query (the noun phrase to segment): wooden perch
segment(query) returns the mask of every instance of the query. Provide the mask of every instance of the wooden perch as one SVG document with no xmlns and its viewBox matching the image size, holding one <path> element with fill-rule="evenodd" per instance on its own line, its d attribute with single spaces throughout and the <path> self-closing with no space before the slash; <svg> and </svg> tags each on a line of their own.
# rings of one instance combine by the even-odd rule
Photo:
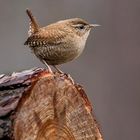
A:
<svg viewBox="0 0 140 140">
<path fill-rule="evenodd" d="M 103 140 L 101 135 L 97 124 L 93 116 L 92 112 L 92 108 L 90 103 L 84 91 L 80 85 L 73 83 L 72 79 L 69 76 L 56 73 L 54 74 L 49 73 L 44 69 L 39 68 L 25 71 L 18 73 L 14 73 L 10 76 L 0 75 L 0 139 L 19 140 Z"/>
</svg>

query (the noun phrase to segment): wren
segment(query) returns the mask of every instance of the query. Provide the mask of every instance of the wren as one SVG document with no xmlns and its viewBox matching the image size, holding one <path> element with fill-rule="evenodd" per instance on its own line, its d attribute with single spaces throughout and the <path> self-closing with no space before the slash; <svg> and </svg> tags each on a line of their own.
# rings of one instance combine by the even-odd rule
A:
<svg viewBox="0 0 140 140">
<path fill-rule="evenodd" d="M 28 45 L 34 53 L 40 60 L 42 62 L 48 67 L 49 72 L 53 72 L 49 66 L 50 65 L 54 66 L 61 74 L 62 71 L 57 68 L 56 65 L 59 65 L 73 60 L 77 58 L 83 51 L 85 47 L 86 41 L 92 28 L 93 28 L 100 25 L 96 24 L 90 24 L 86 21 L 80 18 L 75 18 L 63 20 L 57 22 L 49 25 L 45 27 L 39 27 L 39 26 L 36 21 L 30 10 L 27 9 L 26 12 L 30 19 L 30 23 L 29 36 L 26 42 L 25 41 L 25 45 Z"/>
</svg>

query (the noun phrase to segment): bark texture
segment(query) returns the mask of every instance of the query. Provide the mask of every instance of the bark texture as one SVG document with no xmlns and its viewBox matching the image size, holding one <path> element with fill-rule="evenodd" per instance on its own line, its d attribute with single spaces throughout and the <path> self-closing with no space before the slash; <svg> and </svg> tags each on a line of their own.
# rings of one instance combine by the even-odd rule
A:
<svg viewBox="0 0 140 140">
<path fill-rule="evenodd" d="M 83 89 L 80 85 L 74 83 L 72 79 L 68 76 L 63 74 L 56 73 L 52 74 L 43 69 L 38 68 L 18 73 L 14 73 L 10 76 L 0 75 L 0 139 L 7 138 L 5 139 L 24 140 L 103 140 L 101 135 L 97 124 L 92 113 L 92 108 L 90 103 Z"/>
</svg>

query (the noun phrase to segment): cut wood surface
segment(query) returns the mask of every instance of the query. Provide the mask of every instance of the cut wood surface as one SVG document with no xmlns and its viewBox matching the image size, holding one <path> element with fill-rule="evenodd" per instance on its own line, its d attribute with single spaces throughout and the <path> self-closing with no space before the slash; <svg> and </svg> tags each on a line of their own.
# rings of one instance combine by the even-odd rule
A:
<svg viewBox="0 0 140 140">
<path fill-rule="evenodd" d="M 17 73 L 14 73 L 9 76 L 4 75 L 0 75 L 0 139 L 7 138 L 17 140 L 102 140 L 102 137 L 100 133 L 99 129 L 92 112 L 92 108 L 90 103 L 82 87 L 74 82 L 71 77 L 64 74 L 55 73 L 53 74 L 44 69 L 38 68 Z"/>
</svg>

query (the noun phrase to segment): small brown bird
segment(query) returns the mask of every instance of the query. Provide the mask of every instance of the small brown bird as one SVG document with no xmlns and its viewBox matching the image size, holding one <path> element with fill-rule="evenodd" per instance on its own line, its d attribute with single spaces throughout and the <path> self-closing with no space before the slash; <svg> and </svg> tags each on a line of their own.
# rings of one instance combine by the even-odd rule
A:
<svg viewBox="0 0 140 140">
<path fill-rule="evenodd" d="M 28 45 L 37 57 L 47 66 L 49 71 L 52 72 L 50 67 L 48 66 L 50 65 L 54 66 L 60 73 L 61 71 L 55 66 L 57 65 L 65 63 L 73 60 L 79 56 L 83 51 L 84 50 L 86 41 L 91 29 L 92 28 L 100 25 L 96 24 L 90 24 L 84 20 L 79 18 L 75 18 L 71 19 L 63 20 L 57 22 L 49 25 L 45 27 L 40 28 L 32 14 L 30 10 L 27 9 L 26 12 L 30 19 L 30 25 L 29 36 L 26 42 L 25 41 L 25 45 Z"/>
</svg>

